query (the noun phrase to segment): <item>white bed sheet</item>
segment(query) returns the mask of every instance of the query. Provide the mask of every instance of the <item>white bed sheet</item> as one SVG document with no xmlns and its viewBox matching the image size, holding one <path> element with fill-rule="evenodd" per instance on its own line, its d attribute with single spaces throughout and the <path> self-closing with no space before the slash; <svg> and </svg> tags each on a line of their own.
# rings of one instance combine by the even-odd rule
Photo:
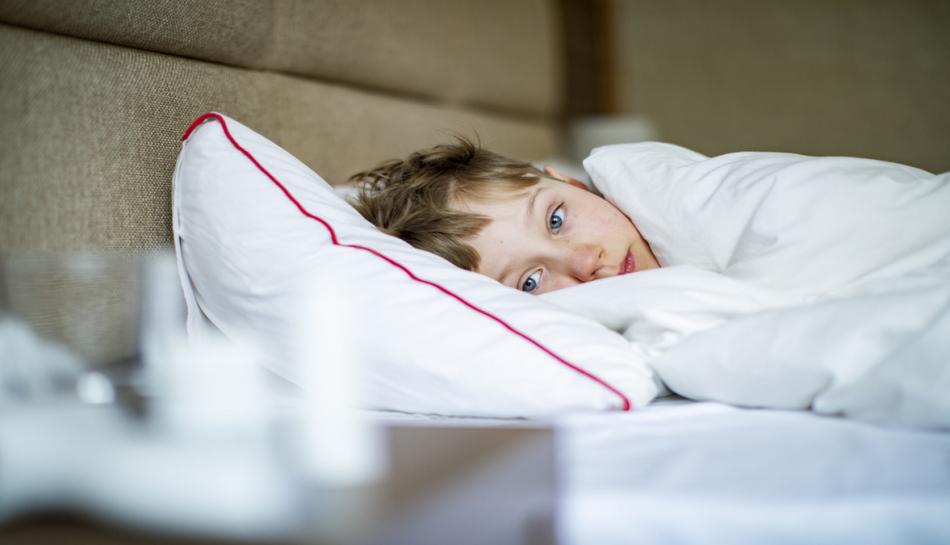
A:
<svg viewBox="0 0 950 545">
<path fill-rule="evenodd" d="M 442 418 L 392 414 L 381 416 L 384 420 L 425 421 L 438 425 L 554 426 L 558 431 L 559 510 L 558 531 L 560 545 L 659 544 L 859 544 L 950 543 L 950 433 L 890 428 L 802 411 L 746 409 L 713 402 L 693 402 L 669 397 L 631 413 L 579 413 L 544 421 Z"/>
<path fill-rule="evenodd" d="M 822 543 L 950 543 L 950 434 L 883 427 L 800 411 L 742 409 L 714 402 L 660 402 L 638 412 L 575 415 L 561 419 L 560 464 L 562 492 L 560 530 L 563 544 L 678 543 L 703 544 Z"/>
</svg>

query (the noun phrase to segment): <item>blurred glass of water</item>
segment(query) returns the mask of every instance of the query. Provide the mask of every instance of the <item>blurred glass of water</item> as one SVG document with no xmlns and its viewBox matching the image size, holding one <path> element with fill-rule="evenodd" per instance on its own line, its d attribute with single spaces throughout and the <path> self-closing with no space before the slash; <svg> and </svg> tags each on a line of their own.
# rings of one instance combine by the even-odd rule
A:
<svg viewBox="0 0 950 545">
<path fill-rule="evenodd" d="M 110 388 L 130 388 L 140 374 L 142 341 L 147 340 L 155 345 L 155 328 L 166 334 L 169 327 L 184 329 L 184 316 L 181 301 L 164 301 L 180 296 L 176 275 L 167 272 L 174 269 L 174 257 L 166 254 L 134 256 L 88 253 L 5 256 L 0 262 L 0 400 L 34 400 L 75 393 L 86 402 L 110 402 Z"/>
</svg>

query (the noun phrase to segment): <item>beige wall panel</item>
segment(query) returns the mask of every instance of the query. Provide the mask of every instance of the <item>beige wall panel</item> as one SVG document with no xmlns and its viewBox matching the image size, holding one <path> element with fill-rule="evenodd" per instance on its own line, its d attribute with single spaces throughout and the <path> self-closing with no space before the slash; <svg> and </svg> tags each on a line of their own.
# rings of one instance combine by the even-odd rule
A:
<svg viewBox="0 0 950 545">
<path fill-rule="evenodd" d="M 561 71 L 555 2 L 547 0 L 477 0 L 455 1 L 431 0 L 366 0 L 359 2 L 336 0 L 313 2 L 297 0 L 278 0 L 273 50 L 266 66 L 273 69 L 384 89 L 393 89 L 454 104 L 469 104 L 488 108 L 536 114 L 555 114 L 560 104 Z"/>
<path fill-rule="evenodd" d="M 268 0 L 0 0 L 0 21 L 36 29 L 164 53 L 246 67 L 268 69 L 419 97 L 454 105 L 473 105 L 489 109 L 537 116 L 555 114 L 560 104 L 561 74 L 556 5 L 552 0 Z"/>
<path fill-rule="evenodd" d="M 627 70 L 626 110 L 652 117 L 659 125 L 663 139 L 712 155 L 741 150 L 784 151 L 815 155 L 853 155 L 900 162 L 937 172 L 950 170 L 950 3 L 943 0 L 875 0 L 840 2 L 817 0 L 761 1 L 751 0 L 618 0 L 623 14 L 622 37 Z"/>
<path fill-rule="evenodd" d="M 273 25 L 274 2 L 267 0 L 0 0 L 0 21 L 11 24 L 48 32 L 187 57 L 243 66 L 259 66 L 266 55 Z"/>
<path fill-rule="evenodd" d="M 293 77 L 230 67 L 0 25 L 0 122 L 5 129 L 0 136 L 0 253 L 88 249 L 137 252 L 170 244 L 170 182 L 183 131 L 200 114 L 213 110 L 227 114 L 283 145 L 332 182 L 340 182 L 355 171 L 371 167 L 379 160 L 443 139 L 444 131 L 477 132 L 484 143 L 504 152 L 531 159 L 556 152 L 554 127 L 538 122 L 514 121 L 408 100 L 401 100 Z"/>
<path fill-rule="evenodd" d="M 280 125 L 279 136 L 274 140 L 311 167 L 332 184 L 345 183 L 351 174 L 373 167 L 382 160 L 403 156 L 424 147 L 447 141 L 452 134 L 460 134 L 481 142 L 485 147 L 504 154 L 530 160 L 558 155 L 558 134 L 553 124 L 515 120 L 391 97 L 330 85 L 321 85 L 285 76 L 273 76 L 273 95 Z"/>
<path fill-rule="evenodd" d="M 212 108 L 246 120 L 266 135 L 273 132 L 262 113 L 267 107 L 260 77 L 252 73 L 130 49 L 10 27 L 0 26 L 0 117 L 4 130 L 0 138 L 0 214 L 3 228 L 0 232 L 0 250 L 87 248 L 125 250 L 155 247 L 170 240 L 169 182 L 180 145 L 178 139 L 193 118 Z"/>
</svg>

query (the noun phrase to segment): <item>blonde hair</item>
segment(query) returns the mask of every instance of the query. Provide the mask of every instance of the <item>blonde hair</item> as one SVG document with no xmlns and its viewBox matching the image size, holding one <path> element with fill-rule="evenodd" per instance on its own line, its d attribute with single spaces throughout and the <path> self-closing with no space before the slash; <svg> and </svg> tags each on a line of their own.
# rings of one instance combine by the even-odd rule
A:
<svg viewBox="0 0 950 545">
<path fill-rule="evenodd" d="M 402 239 L 413 246 L 436 254 L 465 269 L 476 271 L 480 260 L 478 252 L 464 240 L 479 233 L 492 219 L 487 216 L 459 210 L 451 205 L 470 200 L 484 200 L 494 197 L 517 194 L 548 176 L 528 163 L 514 160 L 484 149 L 463 137 L 455 137 L 455 142 L 415 152 L 405 158 L 387 161 L 370 170 L 353 175 L 349 181 L 363 184 L 353 204 L 364 217 L 382 231 Z"/>
</svg>

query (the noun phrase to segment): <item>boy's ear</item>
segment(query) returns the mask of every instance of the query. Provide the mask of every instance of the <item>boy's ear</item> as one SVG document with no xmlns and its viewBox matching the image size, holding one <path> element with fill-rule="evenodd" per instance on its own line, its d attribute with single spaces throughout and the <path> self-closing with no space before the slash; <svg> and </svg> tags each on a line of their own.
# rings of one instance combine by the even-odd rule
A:
<svg viewBox="0 0 950 545">
<path fill-rule="evenodd" d="M 547 164 L 544 168 L 545 173 L 564 182 L 566 182 L 577 187 L 585 190 L 589 190 L 586 185 L 582 182 L 574 178 L 566 176 L 560 173 L 555 169 Z"/>
</svg>

